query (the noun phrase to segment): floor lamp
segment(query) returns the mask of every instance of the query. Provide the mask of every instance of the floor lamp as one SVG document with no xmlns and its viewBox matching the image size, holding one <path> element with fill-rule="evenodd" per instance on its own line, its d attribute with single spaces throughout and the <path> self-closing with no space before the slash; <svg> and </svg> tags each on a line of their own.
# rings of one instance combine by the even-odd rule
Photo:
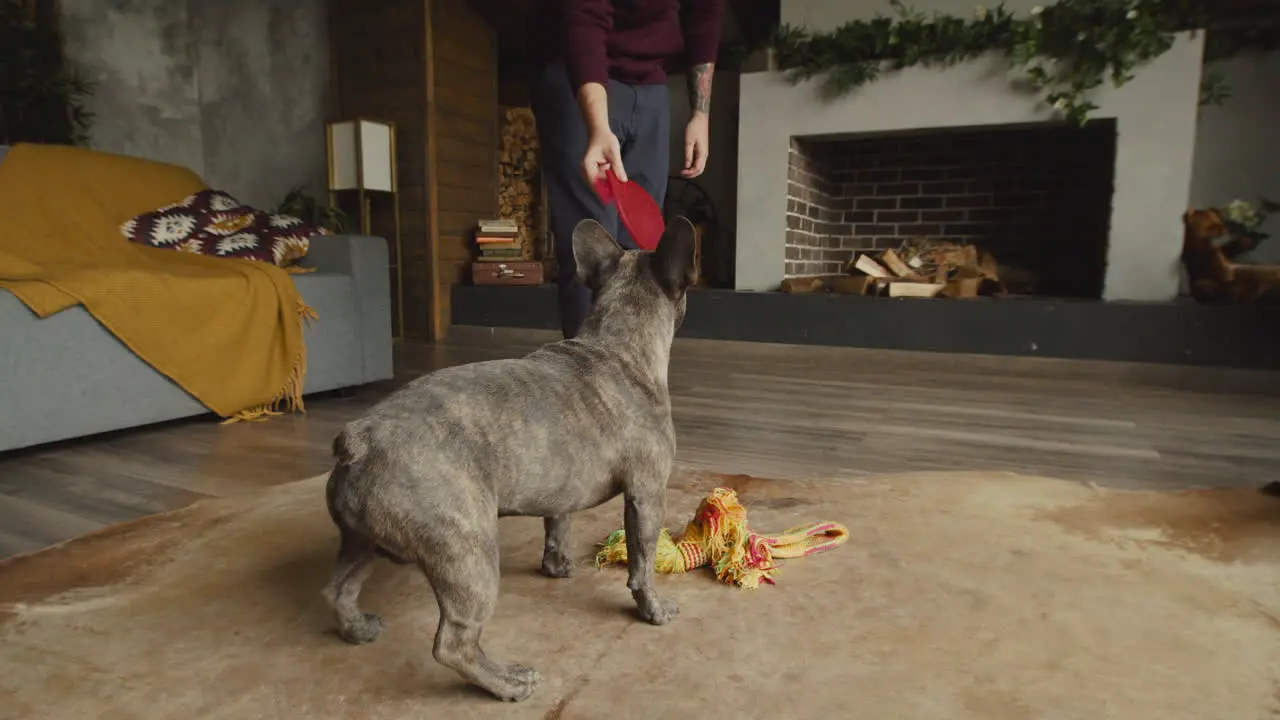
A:
<svg viewBox="0 0 1280 720">
<path fill-rule="evenodd" d="M 372 194 L 390 194 L 393 205 L 393 241 L 396 254 L 396 304 L 399 320 L 398 338 L 403 339 L 405 326 L 403 280 L 403 255 L 397 174 L 395 124 L 391 122 L 358 119 L 326 123 L 326 141 L 328 168 L 328 186 L 331 205 L 336 206 L 339 193 L 352 191 L 357 194 L 360 231 L 363 235 L 372 235 L 370 205 Z"/>
</svg>

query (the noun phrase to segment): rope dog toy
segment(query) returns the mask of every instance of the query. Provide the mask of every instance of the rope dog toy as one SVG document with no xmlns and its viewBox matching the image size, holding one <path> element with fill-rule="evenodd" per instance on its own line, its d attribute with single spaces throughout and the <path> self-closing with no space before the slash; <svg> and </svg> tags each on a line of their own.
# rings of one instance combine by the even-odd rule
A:
<svg viewBox="0 0 1280 720">
<path fill-rule="evenodd" d="M 761 582 L 776 584 L 773 578 L 778 568 L 773 560 L 799 558 L 830 550 L 846 542 L 850 534 L 845 527 L 831 521 L 794 527 L 776 535 L 765 535 L 754 532 L 747 525 L 747 511 L 731 488 L 717 487 L 703 500 L 680 540 L 675 541 L 665 527 L 660 532 L 656 555 L 655 570 L 661 573 L 682 573 L 710 565 L 719 581 L 747 589 L 757 589 Z M 625 530 L 619 529 L 609 535 L 596 556 L 597 568 L 609 564 L 626 564 Z"/>
</svg>

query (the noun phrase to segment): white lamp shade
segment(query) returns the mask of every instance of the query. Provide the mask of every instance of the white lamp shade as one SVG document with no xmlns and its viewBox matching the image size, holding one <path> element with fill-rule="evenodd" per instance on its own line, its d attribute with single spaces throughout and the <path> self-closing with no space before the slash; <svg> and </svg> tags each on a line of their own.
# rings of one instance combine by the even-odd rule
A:
<svg viewBox="0 0 1280 720">
<path fill-rule="evenodd" d="M 344 190 L 359 189 L 389 192 L 394 191 L 394 166 L 393 127 L 387 124 L 364 120 L 330 123 L 328 136 L 330 164 L 329 190 Z"/>
</svg>

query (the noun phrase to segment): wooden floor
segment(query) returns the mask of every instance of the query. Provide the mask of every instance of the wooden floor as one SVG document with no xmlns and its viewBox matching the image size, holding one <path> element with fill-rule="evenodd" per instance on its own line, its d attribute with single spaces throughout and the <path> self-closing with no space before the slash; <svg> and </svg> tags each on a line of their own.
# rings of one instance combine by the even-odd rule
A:
<svg viewBox="0 0 1280 720">
<path fill-rule="evenodd" d="M 1262 486 L 1277 479 L 1280 465 L 1280 374 L 1068 361 L 926 354 L 681 340 L 673 352 L 671 383 L 682 462 L 718 471 L 781 478 L 852 478 L 920 470 L 991 470 L 1038 474 L 1128 488 L 1182 488 L 1196 486 Z M 341 425 L 402 381 L 439 367 L 522 354 L 553 338 L 544 332 L 458 328 L 448 345 L 397 348 L 397 381 L 308 400 L 307 414 L 225 426 L 210 418 L 200 418 L 0 455 L 0 557 L 33 551 L 109 524 L 180 507 L 207 496 L 222 496 L 318 475 L 329 470 L 329 444 Z"/>
</svg>

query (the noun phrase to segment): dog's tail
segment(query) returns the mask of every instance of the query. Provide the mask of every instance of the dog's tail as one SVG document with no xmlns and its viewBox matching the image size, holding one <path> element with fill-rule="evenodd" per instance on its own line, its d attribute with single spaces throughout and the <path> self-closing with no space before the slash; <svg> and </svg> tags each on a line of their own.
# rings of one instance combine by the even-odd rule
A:
<svg viewBox="0 0 1280 720">
<path fill-rule="evenodd" d="M 332 450 L 336 463 L 328 479 L 326 490 L 326 502 L 331 518 L 343 534 L 344 538 L 350 536 L 366 536 L 358 529 L 358 522 L 352 517 L 361 515 L 353 509 L 361 504 L 357 497 L 361 494 L 359 488 L 360 464 L 370 452 L 371 444 L 367 427 L 351 422 L 333 439 Z M 373 549 L 376 554 L 396 564 L 406 565 L 414 562 L 375 543 Z"/>
<path fill-rule="evenodd" d="M 370 447 L 365 428 L 354 423 L 349 423 L 332 441 L 332 452 L 335 459 L 335 464 L 328 478 L 326 489 L 326 502 L 331 518 L 340 527 L 347 527 L 348 523 L 343 519 L 350 509 L 352 498 L 352 480 L 359 477 L 359 463 L 368 454 Z"/>
<path fill-rule="evenodd" d="M 332 453 L 338 465 L 350 466 L 359 463 L 369 452 L 370 444 L 365 427 L 350 422 L 335 438 L 332 445 Z"/>
</svg>

